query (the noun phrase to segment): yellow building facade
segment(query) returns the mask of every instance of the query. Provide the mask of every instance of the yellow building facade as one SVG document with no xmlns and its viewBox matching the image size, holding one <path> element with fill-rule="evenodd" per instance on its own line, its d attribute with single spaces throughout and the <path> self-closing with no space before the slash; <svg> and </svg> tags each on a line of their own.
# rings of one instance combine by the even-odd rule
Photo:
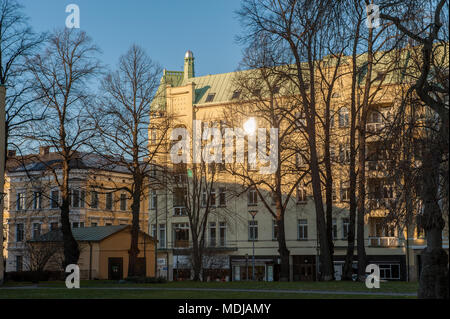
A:
<svg viewBox="0 0 450 319">
<path fill-rule="evenodd" d="M 204 275 L 209 280 L 245 280 L 251 277 L 253 252 L 255 256 L 256 279 L 269 281 L 278 280 L 279 263 L 275 221 L 263 204 L 251 190 L 241 193 L 244 186 L 239 178 L 225 170 L 219 172 L 215 188 L 216 200 L 206 231 L 208 253 L 204 263 Z M 184 71 L 164 71 L 159 90 L 152 106 L 151 121 L 157 121 L 159 117 L 171 117 L 173 122 L 172 127 L 185 127 L 192 137 L 194 121 L 198 120 L 208 127 L 219 127 L 232 123 L 242 125 L 247 118 L 239 118 L 248 103 L 240 100 L 235 79 L 247 71 L 201 76 L 195 76 L 193 52 L 187 51 L 184 60 Z M 366 169 L 368 196 L 366 205 L 368 212 L 365 218 L 365 244 L 368 263 L 379 264 L 382 280 L 416 280 L 419 270 L 417 264 L 424 241 L 423 236 L 414 224 L 409 225 L 409 238 L 406 238 L 405 227 L 385 222 L 386 204 L 395 197 L 393 186 L 385 182 L 387 177 L 382 168 L 383 158 L 379 157 L 378 145 L 381 137 L 369 134 L 367 141 L 367 152 L 369 156 Z M 333 178 L 335 192 L 333 196 L 333 231 L 335 276 L 338 280 L 342 272 L 346 250 L 349 221 L 348 210 L 348 150 L 349 104 L 351 91 L 350 78 L 343 75 L 338 81 L 332 104 L 332 136 Z M 174 280 L 192 277 L 190 254 L 192 248 L 188 217 L 180 213 L 183 209 L 170 191 L 155 188 L 149 196 L 158 202 L 150 207 L 149 224 L 151 234 L 158 239 L 158 261 L 160 274 Z M 316 227 L 315 208 L 307 176 L 305 182 L 296 190 L 288 204 L 285 219 L 287 248 L 290 252 L 290 280 L 313 280 L 317 279 L 319 248 Z M 397 101 L 397 87 L 390 82 L 381 86 L 380 96 L 370 108 L 366 130 L 370 133 L 380 132 L 391 116 Z M 165 163 L 169 168 L 173 168 L 168 153 L 171 145 L 168 141 L 166 151 L 162 153 L 158 164 Z M 263 120 L 256 118 L 259 127 L 267 127 Z M 343 65 L 342 73 L 351 68 L 348 63 Z M 150 124 L 149 136 L 155 135 Z M 448 250 L 448 234 L 444 242 Z M 281 89 L 279 100 L 284 103 Z M 256 214 L 253 220 L 251 213 Z"/>
</svg>

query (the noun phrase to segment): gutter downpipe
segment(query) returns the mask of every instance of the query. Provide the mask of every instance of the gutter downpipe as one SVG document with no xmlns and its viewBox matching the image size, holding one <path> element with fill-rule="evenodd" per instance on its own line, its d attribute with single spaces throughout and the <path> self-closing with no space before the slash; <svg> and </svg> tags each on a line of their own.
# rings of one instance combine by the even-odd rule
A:
<svg viewBox="0 0 450 319">
<path fill-rule="evenodd" d="M 89 280 L 92 280 L 92 243 L 89 241 L 88 243 L 90 247 L 90 251 L 89 264 Z"/>
</svg>

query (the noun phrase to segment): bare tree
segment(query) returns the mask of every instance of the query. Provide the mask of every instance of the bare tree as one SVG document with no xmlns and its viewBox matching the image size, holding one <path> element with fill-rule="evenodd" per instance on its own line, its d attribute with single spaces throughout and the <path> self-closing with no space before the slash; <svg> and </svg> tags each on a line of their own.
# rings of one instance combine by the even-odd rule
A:
<svg viewBox="0 0 450 319">
<path fill-rule="evenodd" d="M 119 189 L 126 191 L 131 199 L 132 227 L 132 236 L 129 257 L 128 276 L 134 276 L 136 272 L 136 262 L 139 251 L 138 246 L 139 219 L 141 213 L 141 200 L 147 198 L 149 184 L 158 182 L 152 178 L 152 170 L 159 166 L 156 159 L 162 151 L 169 127 L 169 117 L 156 117 L 157 112 L 152 113 L 155 117 L 150 118 L 151 112 L 151 103 L 157 92 L 161 70 L 159 66 L 151 60 L 141 47 L 134 45 L 120 59 L 116 70 L 108 73 L 102 82 L 103 95 L 98 106 L 91 109 L 92 116 L 95 120 L 96 138 L 90 142 L 91 148 L 97 154 L 105 159 L 106 165 L 111 166 L 121 167 L 132 176 L 132 182 L 130 186 L 110 187 L 104 191 L 113 191 Z M 149 144 L 149 134 L 151 139 Z"/>
<path fill-rule="evenodd" d="M 65 265 L 77 263 L 79 255 L 78 245 L 72 234 L 69 219 L 70 194 L 69 185 L 70 174 L 72 161 L 79 155 L 78 151 L 82 148 L 91 137 L 86 109 L 90 99 L 88 85 L 90 80 L 100 69 L 99 63 L 95 56 L 98 50 L 86 33 L 70 29 L 56 30 L 51 36 L 43 54 L 38 54 L 27 60 L 27 64 L 32 73 L 34 82 L 33 89 L 41 105 L 46 108 L 44 120 L 29 126 L 28 139 L 42 144 L 54 147 L 60 159 L 52 164 L 48 163 L 46 167 L 61 191 L 61 201 L 57 203 L 61 213 L 62 233 L 63 232 Z"/>
<path fill-rule="evenodd" d="M 321 1 L 312 3 L 308 1 L 283 1 L 261 0 L 249 0 L 244 2 L 239 13 L 246 30 L 246 36 L 241 39 L 245 41 L 263 35 L 270 39 L 272 47 L 283 48 L 286 53 L 278 63 L 292 66 L 289 72 L 290 83 L 294 86 L 298 93 L 299 105 L 303 105 L 306 123 L 305 128 L 308 144 L 310 167 L 310 175 L 316 213 L 316 220 L 319 237 L 320 248 L 321 280 L 333 280 L 333 265 L 329 240 L 327 234 L 327 225 L 323 201 L 320 162 L 318 150 L 317 121 L 318 90 L 315 79 L 317 69 L 315 62 L 321 59 L 320 54 L 316 49 L 321 26 L 326 25 L 331 16 L 329 11 L 337 4 L 331 1 Z"/>
<path fill-rule="evenodd" d="M 28 93 L 30 92 L 30 87 L 29 82 L 25 80 L 26 77 L 23 65 L 26 57 L 33 53 L 36 48 L 43 42 L 44 36 L 36 35 L 29 26 L 27 19 L 22 11 L 22 6 L 13 0 L 2 0 L 0 3 L 0 86 L 4 86 L 7 92 L 5 99 L 5 111 L 6 115 L 5 119 L 4 146 L 4 165 L 6 165 L 7 155 L 7 150 L 11 137 L 14 138 L 14 134 L 18 129 L 28 122 L 38 118 L 38 112 L 30 112 L 30 104 L 33 100 Z M 3 254 L 0 254 L 0 283 L 2 282 L 3 276 Z M 0 220 L 3 220 L 3 205 L 1 202 L 0 211 Z M 0 233 L 2 233 L 3 226 L 1 222 L 0 227 Z M 3 236 L 0 241 L 3 246 Z"/>
<path fill-rule="evenodd" d="M 255 128 L 255 133 L 247 132 L 247 141 L 246 150 L 251 151 L 251 134 L 258 138 L 258 149 L 263 149 L 269 139 L 267 147 L 270 151 L 259 154 L 259 166 L 251 163 L 250 154 L 243 163 L 237 162 L 227 166 L 227 170 L 241 181 L 243 187 L 237 194 L 256 192 L 257 196 L 276 223 L 277 231 L 276 233 L 281 264 L 280 281 L 289 281 L 290 275 L 289 258 L 290 252 L 286 244 L 285 220 L 286 214 L 289 210 L 288 205 L 299 200 L 306 201 L 306 186 L 309 182 L 306 176 L 308 172 L 309 153 L 305 141 L 302 113 L 299 109 L 297 98 L 291 98 L 294 93 L 289 89 L 288 80 L 286 76 L 287 66 L 277 66 L 273 64 L 279 52 L 270 48 L 267 39 L 259 38 L 246 49 L 242 67 L 249 70 L 238 72 L 234 80 L 233 90 L 239 94 L 236 102 L 224 110 L 224 118 L 230 119 L 230 125 L 241 128 L 252 116 L 259 127 L 267 131 L 261 131 Z M 238 138 L 244 138 L 236 135 L 236 149 L 240 149 Z M 270 168 L 264 173 L 265 167 Z M 269 167 L 274 164 L 273 170 Z M 265 156 L 267 160 L 262 161 Z"/>
<path fill-rule="evenodd" d="M 413 43 L 421 48 L 420 63 L 417 68 L 418 76 L 410 87 L 409 93 L 415 93 L 423 103 L 427 107 L 436 115 L 433 128 L 424 139 L 424 149 L 421 169 L 423 181 L 421 196 L 423 203 L 423 210 L 419 219 L 419 223 L 426 231 L 427 246 L 422 253 L 422 272 L 420 276 L 419 297 L 424 298 L 448 298 L 449 294 L 448 283 L 448 257 L 442 246 L 442 233 L 445 223 L 440 203 L 441 192 L 440 181 L 441 168 L 445 166 L 448 171 L 449 120 L 448 97 L 449 84 L 448 79 L 448 24 L 443 28 L 444 23 L 448 23 L 448 16 L 445 16 L 448 11 L 448 0 L 426 2 L 414 1 L 403 1 L 393 4 L 387 2 L 382 4 L 381 18 L 392 22 L 402 34 L 407 36 Z"/>
</svg>

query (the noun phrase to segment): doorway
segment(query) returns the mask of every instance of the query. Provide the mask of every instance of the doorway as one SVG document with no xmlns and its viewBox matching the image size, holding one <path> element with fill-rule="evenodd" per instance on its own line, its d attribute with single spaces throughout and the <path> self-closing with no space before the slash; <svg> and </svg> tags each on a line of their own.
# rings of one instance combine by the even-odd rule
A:
<svg viewBox="0 0 450 319">
<path fill-rule="evenodd" d="M 119 280 L 123 279 L 123 258 L 121 257 L 110 257 L 112 258 L 108 258 L 108 279 L 111 280 Z"/>
</svg>

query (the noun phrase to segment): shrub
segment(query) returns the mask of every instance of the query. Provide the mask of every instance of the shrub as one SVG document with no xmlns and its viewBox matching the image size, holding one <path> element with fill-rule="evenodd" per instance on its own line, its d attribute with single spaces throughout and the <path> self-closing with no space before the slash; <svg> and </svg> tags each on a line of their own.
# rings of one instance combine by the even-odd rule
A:
<svg viewBox="0 0 450 319">
<path fill-rule="evenodd" d="M 36 283 L 40 281 L 59 280 L 63 280 L 65 277 L 63 272 L 57 271 L 21 271 L 17 272 L 7 272 L 5 275 L 5 281 L 27 282 L 31 282 Z"/>
</svg>

